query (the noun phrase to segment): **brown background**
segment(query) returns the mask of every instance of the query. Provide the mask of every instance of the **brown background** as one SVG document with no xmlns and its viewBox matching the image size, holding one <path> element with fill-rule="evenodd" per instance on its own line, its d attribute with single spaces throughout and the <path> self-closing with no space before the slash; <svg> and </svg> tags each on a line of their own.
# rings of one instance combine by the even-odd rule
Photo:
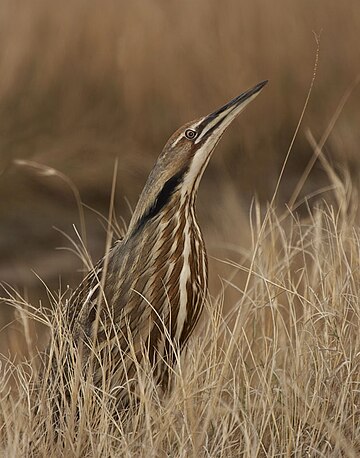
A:
<svg viewBox="0 0 360 458">
<path fill-rule="evenodd" d="M 316 50 L 314 32 L 321 34 L 320 57 L 315 85 L 301 130 L 293 148 L 279 194 L 278 207 L 287 202 L 312 152 L 303 133 L 309 127 L 318 139 L 327 126 L 341 97 L 360 73 L 360 4 L 358 0 L 342 2 L 335 0 L 260 0 L 110 1 L 73 0 L 61 4 L 42 0 L 23 2 L 2 0 L 0 8 L 0 281 L 9 283 L 36 304 L 41 297 L 46 303 L 46 292 L 37 275 L 52 289 L 74 286 L 81 277 L 81 263 L 72 252 L 56 249 L 72 247 L 62 232 L 74 237 L 73 223 L 79 228 L 77 205 L 68 184 L 56 175 L 44 176 L 29 168 L 14 165 L 14 160 L 25 159 L 53 167 L 67 177 L 78 189 L 85 204 L 106 216 L 108 212 L 114 163 L 117 158 L 116 214 L 127 222 L 150 169 L 167 138 L 183 123 L 209 112 L 263 79 L 269 79 L 269 85 L 228 132 L 215 154 L 202 181 L 197 211 L 212 258 L 239 260 L 249 241 L 248 216 L 251 199 L 255 194 L 263 204 L 269 200 L 301 112 L 312 76 Z M 357 182 L 360 136 L 360 90 L 355 88 L 326 145 L 326 156 L 338 167 L 348 166 Z M 98 214 L 85 208 L 88 247 L 95 260 L 104 253 L 105 231 Z M 227 276 L 230 271 L 215 259 L 211 259 L 211 292 L 216 295 L 221 283 L 218 276 Z M 325 174 L 317 164 L 304 189 L 304 195 L 326 185 Z M 11 315 L 3 302 L 0 314 L 3 337 Z"/>
</svg>

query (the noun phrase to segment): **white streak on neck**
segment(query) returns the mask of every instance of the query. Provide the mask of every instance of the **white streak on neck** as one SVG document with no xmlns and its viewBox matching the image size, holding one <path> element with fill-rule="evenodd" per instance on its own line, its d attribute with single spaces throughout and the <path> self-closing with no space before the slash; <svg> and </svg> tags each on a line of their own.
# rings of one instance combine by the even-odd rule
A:
<svg viewBox="0 0 360 458">
<path fill-rule="evenodd" d="M 186 215 L 186 224 L 184 230 L 184 241 L 183 262 L 183 266 L 180 274 L 179 283 L 179 307 L 177 319 L 177 323 L 175 337 L 176 340 L 179 340 L 183 330 L 187 315 L 187 305 L 188 301 L 187 288 L 187 283 L 189 279 L 191 274 L 190 269 L 190 262 L 189 262 L 191 247 L 190 232 L 189 215 Z"/>
</svg>

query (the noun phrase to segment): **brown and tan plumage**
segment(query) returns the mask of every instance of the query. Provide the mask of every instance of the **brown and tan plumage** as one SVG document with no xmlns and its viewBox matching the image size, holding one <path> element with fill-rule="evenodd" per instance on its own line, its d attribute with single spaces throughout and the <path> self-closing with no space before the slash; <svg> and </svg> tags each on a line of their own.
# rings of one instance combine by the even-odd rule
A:
<svg viewBox="0 0 360 458">
<path fill-rule="evenodd" d="M 108 358 L 115 384 L 124 383 L 124 377 L 131 378 L 135 370 L 134 355 L 139 361 L 146 350 L 158 382 L 166 380 L 166 365 L 160 362 L 172 363 L 172 348 L 182 348 L 191 334 L 200 316 L 206 296 L 208 279 L 206 250 L 195 212 L 195 201 L 200 180 L 215 147 L 227 127 L 245 107 L 251 101 L 255 98 L 266 83 L 266 80 L 231 101 L 213 113 L 187 124 L 174 133 L 165 146 L 148 178 L 133 215 L 125 237 L 112 248 L 109 253 L 88 275 L 75 292 L 68 304 L 71 327 L 78 340 L 94 341 L 100 362 L 103 354 Z M 101 377 L 101 370 L 94 364 L 94 381 L 99 384 Z"/>
</svg>

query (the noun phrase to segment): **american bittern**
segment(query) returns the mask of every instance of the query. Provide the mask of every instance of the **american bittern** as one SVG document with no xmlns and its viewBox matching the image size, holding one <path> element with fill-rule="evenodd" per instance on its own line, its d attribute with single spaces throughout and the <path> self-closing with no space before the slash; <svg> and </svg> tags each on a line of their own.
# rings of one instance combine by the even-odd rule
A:
<svg viewBox="0 0 360 458">
<path fill-rule="evenodd" d="M 79 339 L 93 342 L 98 350 L 97 359 L 102 362 L 102 353 L 110 364 L 114 383 L 118 385 L 133 377 L 135 369 L 135 358 L 140 361 L 145 351 L 154 369 L 155 381 L 163 383 L 167 376 L 167 365 L 171 365 L 174 348 L 181 349 L 187 341 L 199 319 L 207 292 L 208 275 L 206 250 L 195 212 L 195 201 L 200 180 L 216 145 L 227 127 L 248 104 L 255 98 L 267 82 L 263 81 L 209 115 L 188 123 L 175 132 L 166 144 L 149 176 L 138 202 L 124 239 L 113 247 L 104 259 L 100 261 L 79 286 L 69 303 L 71 327 Z M 100 382 L 103 372 L 95 364 L 93 373 L 95 384 Z"/>
</svg>

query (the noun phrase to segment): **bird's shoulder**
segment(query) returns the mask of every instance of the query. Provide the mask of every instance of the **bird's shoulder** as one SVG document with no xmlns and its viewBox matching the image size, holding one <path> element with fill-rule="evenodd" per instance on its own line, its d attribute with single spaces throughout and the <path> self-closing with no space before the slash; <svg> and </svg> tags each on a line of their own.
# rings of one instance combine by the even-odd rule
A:
<svg viewBox="0 0 360 458">
<path fill-rule="evenodd" d="M 117 240 L 110 249 L 107 254 L 100 259 L 95 265 L 90 268 L 84 278 L 70 296 L 67 302 L 67 306 L 70 316 L 70 320 L 73 324 L 78 323 L 82 323 L 90 319 L 91 314 L 96 310 L 99 303 L 104 295 L 107 277 L 112 269 L 113 258 L 115 257 L 117 262 L 121 262 L 122 254 L 121 248 L 123 244 L 123 240 Z"/>
</svg>

